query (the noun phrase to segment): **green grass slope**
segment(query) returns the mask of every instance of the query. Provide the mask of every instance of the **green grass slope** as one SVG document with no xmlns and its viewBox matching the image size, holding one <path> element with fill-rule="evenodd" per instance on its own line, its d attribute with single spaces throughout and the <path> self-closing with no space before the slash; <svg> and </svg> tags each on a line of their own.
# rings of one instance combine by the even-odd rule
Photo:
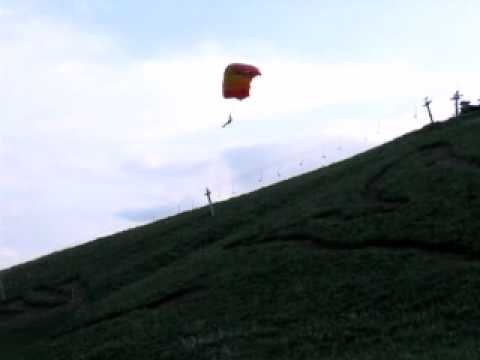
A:
<svg viewBox="0 0 480 360">
<path fill-rule="evenodd" d="M 84 244 L 1 272 L 8 298 L 0 304 L 0 359 L 82 359 L 89 360 L 112 359 L 451 359 L 480 358 L 480 308 L 478 304 L 480 293 L 480 117 L 474 114 L 423 128 L 353 158 L 216 205 L 217 217 L 211 218 L 206 207 Z"/>
</svg>

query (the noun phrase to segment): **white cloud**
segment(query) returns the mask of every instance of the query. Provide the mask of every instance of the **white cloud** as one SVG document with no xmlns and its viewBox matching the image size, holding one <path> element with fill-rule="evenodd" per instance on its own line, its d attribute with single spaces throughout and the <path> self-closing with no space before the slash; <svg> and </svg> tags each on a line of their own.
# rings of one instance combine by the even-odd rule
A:
<svg viewBox="0 0 480 360">
<path fill-rule="evenodd" d="M 8 9 L 4 9 L 0 8 L 0 18 L 5 17 L 10 17 L 14 15 L 16 13 L 12 10 Z"/>
</svg>

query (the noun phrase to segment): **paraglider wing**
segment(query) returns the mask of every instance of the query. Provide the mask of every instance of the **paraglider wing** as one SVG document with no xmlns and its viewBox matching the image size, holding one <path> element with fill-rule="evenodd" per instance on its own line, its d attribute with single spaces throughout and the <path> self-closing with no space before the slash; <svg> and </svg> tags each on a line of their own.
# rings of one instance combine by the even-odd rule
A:
<svg viewBox="0 0 480 360">
<path fill-rule="evenodd" d="M 223 98 L 235 98 L 241 100 L 249 96 L 250 84 L 252 79 L 256 76 L 261 74 L 258 68 L 252 65 L 237 63 L 232 63 L 226 67 L 224 72 L 223 87 Z"/>
</svg>

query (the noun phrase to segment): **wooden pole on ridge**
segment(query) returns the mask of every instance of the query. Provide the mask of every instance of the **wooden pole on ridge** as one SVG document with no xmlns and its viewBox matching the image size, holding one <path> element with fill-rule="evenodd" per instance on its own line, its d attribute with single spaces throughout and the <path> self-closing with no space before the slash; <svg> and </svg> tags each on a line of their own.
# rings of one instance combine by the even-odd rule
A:
<svg viewBox="0 0 480 360">
<path fill-rule="evenodd" d="M 427 108 L 431 124 L 432 123 L 434 122 L 433 117 L 431 110 L 430 105 L 432 101 L 432 100 L 427 97 L 425 97 L 424 104 L 423 106 Z"/>
<path fill-rule="evenodd" d="M 205 194 L 206 198 L 207 197 L 209 205 L 210 211 L 212 217 L 215 216 L 213 205 L 211 198 L 211 191 L 210 191 L 207 186 Z"/>
<path fill-rule="evenodd" d="M 452 97 L 451 100 L 455 102 L 455 117 L 458 117 L 459 115 L 459 101 L 463 95 L 462 96 L 458 90 L 457 90 Z"/>
</svg>

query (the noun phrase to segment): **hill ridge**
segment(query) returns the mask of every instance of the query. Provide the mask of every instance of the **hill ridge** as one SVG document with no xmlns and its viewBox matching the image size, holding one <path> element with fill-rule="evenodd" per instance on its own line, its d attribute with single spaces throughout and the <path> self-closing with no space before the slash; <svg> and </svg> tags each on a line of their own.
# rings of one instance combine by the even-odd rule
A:
<svg viewBox="0 0 480 360">
<path fill-rule="evenodd" d="M 386 356 L 401 359 L 459 356 L 470 358 L 480 355 L 475 344 L 480 333 L 476 321 L 480 316 L 477 304 L 480 286 L 480 246 L 477 240 L 480 232 L 480 149 L 477 144 L 480 131 L 480 117 L 471 115 L 428 126 L 346 160 L 216 204 L 216 216 L 212 219 L 206 207 L 115 234 L 2 271 L 8 300 L 0 303 L 0 338 L 13 344 L 8 347 L 12 359 L 59 359 L 83 357 L 88 360 L 110 357 L 118 359 L 237 359 L 254 358 L 263 359 L 344 358 L 373 359 Z M 35 313 L 22 299 L 45 305 L 45 311 Z M 453 342 L 458 349 L 451 352 Z"/>
</svg>

